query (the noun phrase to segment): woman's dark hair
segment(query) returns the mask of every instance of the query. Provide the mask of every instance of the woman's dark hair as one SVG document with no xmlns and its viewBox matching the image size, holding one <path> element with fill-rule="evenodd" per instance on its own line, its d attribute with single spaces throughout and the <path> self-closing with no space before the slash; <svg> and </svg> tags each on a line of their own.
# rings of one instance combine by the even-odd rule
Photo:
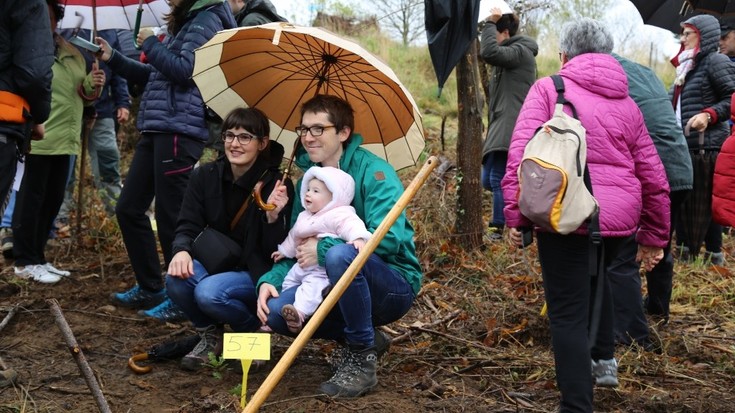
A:
<svg viewBox="0 0 735 413">
<path fill-rule="evenodd" d="M 164 20 L 166 21 L 168 33 L 174 36 L 180 31 L 184 24 L 187 16 L 191 8 L 198 0 L 184 0 L 177 6 L 173 6 L 170 13 L 165 15 Z"/>
<path fill-rule="evenodd" d="M 60 21 L 63 19 L 64 15 L 64 6 L 60 5 L 58 1 L 59 0 L 46 0 L 47 5 L 51 6 L 51 10 L 54 14 L 56 19 L 56 21 Z M 54 30 L 55 32 L 55 28 L 51 28 L 53 32 Z"/>
<path fill-rule="evenodd" d="M 509 31 L 509 37 L 515 36 L 517 32 L 519 27 L 519 19 L 513 14 L 503 14 L 500 19 L 496 23 L 497 32 L 501 32 L 507 30 Z"/>
<path fill-rule="evenodd" d="M 243 128 L 256 135 L 259 141 L 264 137 L 269 137 L 270 133 L 269 121 L 265 114 L 260 110 L 256 108 L 236 108 L 227 115 L 223 121 L 222 128 L 222 132 L 232 129 Z"/>
</svg>

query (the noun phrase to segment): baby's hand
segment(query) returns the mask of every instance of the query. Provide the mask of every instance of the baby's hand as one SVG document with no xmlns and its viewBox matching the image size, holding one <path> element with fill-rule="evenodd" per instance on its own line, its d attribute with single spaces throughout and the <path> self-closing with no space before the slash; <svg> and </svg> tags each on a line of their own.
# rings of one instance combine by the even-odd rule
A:
<svg viewBox="0 0 735 413">
<path fill-rule="evenodd" d="M 284 258 L 284 255 L 278 251 L 276 251 L 272 253 L 271 258 L 275 261 L 273 262 L 277 262 Z"/>
<path fill-rule="evenodd" d="M 356 240 L 348 242 L 348 244 L 350 244 L 354 246 L 360 252 L 365 245 L 366 243 L 366 240 L 362 239 L 356 239 Z"/>
</svg>

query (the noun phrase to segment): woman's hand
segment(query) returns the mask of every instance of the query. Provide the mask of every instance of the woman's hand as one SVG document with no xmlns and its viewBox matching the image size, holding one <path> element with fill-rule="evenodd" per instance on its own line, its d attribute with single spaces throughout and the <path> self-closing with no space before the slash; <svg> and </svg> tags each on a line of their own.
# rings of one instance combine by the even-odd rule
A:
<svg viewBox="0 0 735 413">
<path fill-rule="evenodd" d="M 512 245 L 518 247 L 523 247 L 522 243 L 523 243 L 522 239 L 523 235 L 521 230 L 517 228 L 509 228 L 508 232 L 509 236 L 509 239 Z"/>
<path fill-rule="evenodd" d="M 90 73 L 92 80 L 92 84 L 96 87 L 103 87 L 105 83 L 105 72 L 99 68 L 99 64 L 95 62 L 92 67 Z"/>
<path fill-rule="evenodd" d="M 318 239 L 315 237 L 311 237 L 306 239 L 299 244 L 296 249 L 296 258 L 299 265 L 303 268 L 314 266 L 318 264 L 317 251 Z"/>
<path fill-rule="evenodd" d="M 703 112 L 695 115 L 691 117 L 687 123 L 685 128 L 692 128 L 698 131 L 698 132 L 702 132 L 708 127 L 711 117 L 707 112 Z"/>
<path fill-rule="evenodd" d="M 491 11 L 491 15 L 486 18 L 485 20 L 490 22 L 497 23 L 502 16 L 502 13 L 499 7 L 494 7 L 489 11 Z"/>
<path fill-rule="evenodd" d="M 281 180 L 278 180 L 275 185 L 273 190 L 268 197 L 267 204 L 274 205 L 277 207 L 270 211 L 266 211 L 266 217 L 269 223 L 275 222 L 278 218 L 279 214 L 287 204 L 289 199 L 287 193 L 287 187 L 281 183 Z"/>
<path fill-rule="evenodd" d="M 145 40 L 149 37 L 154 36 L 154 32 L 152 28 L 148 27 L 144 28 L 140 28 L 137 38 L 137 43 L 138 45 L 142 45 Z"/>
<path fill-rule="evenodd" d="M 186 251 L 180 251 L 174 256 L 169 264 L 168 271 L 168 275 L 178 278 L 187 279 L 193 275 L 193 261 L 191 255 Z"/>
<path fill-rule="evenodd" d="M 663 257 L 663 250 L 662 248 L 639 245 L 637 254 L 636 255 L 636 262 L 640 262 L 642 267 L 647 271 L 651 271 Z"/>
<path fill-rule="evenodd" d="M 272 284 L 264 283 L 260 285 L 257 304 L 257 315 L 260 320 L 265 326 L 269 312 L 267 301 L 272 297 L 279 297 L 279 294 L 276 288 Z"/>
<path fill-rule="evenodd" d="M 96 43 L 100 46 L 100 50 L 96 54 L 97 58 L 105 62 L 109 61 L 111 57 L 113 52 L 112 48 L 106 40 L 100 37 L 95 38 Z"/>
</svg>

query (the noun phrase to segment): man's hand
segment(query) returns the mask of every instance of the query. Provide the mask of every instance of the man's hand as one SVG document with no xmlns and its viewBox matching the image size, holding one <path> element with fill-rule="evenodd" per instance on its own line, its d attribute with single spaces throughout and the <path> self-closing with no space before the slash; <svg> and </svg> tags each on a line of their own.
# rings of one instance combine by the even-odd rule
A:
<svg viewBox="0 0 735 413">
<path fill-rule="evenodd" d="M 97 58 L 105 62 L 109 61 L 111 57 L 113 52 L 112 48 L 106 40 L 100 37 L 95 38 L 96 43 L 100 46 L 100 50 L 96 53 Z"/>
<path fill-rule="evenodd" d="M 34 124 L 32 128 L 31 129 L 31 139 L 34 140 L 40 140 L 44 138 L 45 132 L 45 128 L 43 124 Z"/>
<path fill-rule="evenodd" d="M 647 271 L 651 271 L 663 257 L 663 249 L 661 248 L 639 245 L 637 254 L 636 255 L 636 261 L 641 263 L 641 266 Z"/>
<path fill-rule="evenodd" d="M 119 107 L 121 108 L 117 108 L 117 114 L 116 112 L 118 124 L 119 123 L 124 123 L 128 121 L 129 119 L 129 109 L 124 107 Z"/>
<path fill-rule="evenodd" d="M 307 268 L 318 264 L 317 250 L 318 240 L 316 237 L 311 237 L 304 240 L 296 249 L 296 258 L 299 265 L 303 268 Z"/>
</svg>

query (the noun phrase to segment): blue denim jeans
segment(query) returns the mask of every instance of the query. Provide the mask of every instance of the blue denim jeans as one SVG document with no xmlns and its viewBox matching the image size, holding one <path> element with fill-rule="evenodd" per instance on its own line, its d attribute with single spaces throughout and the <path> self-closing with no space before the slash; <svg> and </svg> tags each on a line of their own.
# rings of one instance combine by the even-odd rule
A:
<svg viewBox="0 0 735 413">
<path fill-rule="evenodd" d="M 257 297 L 254 284 L 248 272 L 242 271 L 234 271 L 210 275 L 198 261 L 194 259 L 194 274 L 190 278 L 184 279 L 167 276 L 166 281 L 167 292 L 172 301 L 180 307 L 192 322 L 195 328 L 202 328 L 212 325 L 229 324 L 234 332 L 252 332 L 259 328 L 261 324 L 256 315 L 256 303 Z"/>
<path fill-rule="evenodd" d="M 415 297 L 411 286 L 399 272 L 391 268 L 377 254 L 372 254 L 324 321 L 313 337 L 338 340 L 344 340 L 349 344 L 370 346 L 374 344 L 374 334 L 373 327 L 390 323 L 399 319 L 409 311 Z M 328 250 L 325 259 L 325 267 L 331 284 L 335 285 L 355 258 L 358 252 L 351 244 L 338 244 Z M 267 324 L 277 333 L 287 335 L 294 335 L 289 332 L 285 321 L 281 315 L 281 310 L 284 305 L 293 303 L 296 291 L 295 287 L 281 292 L 279 297 L 270 299 L 268 303 L 269 312 Z"/>
<path fill-rule="evenodd" d="M 492 219 L 488 226 L 495 227 L 501 227 L 505 225 L 505 220 L 503 211 L 504 207 L 504 200 L 501 186 L 501 182 L 506 170 L 507 158 L 507 152 L 501 151 L 496 151 L 488 154 L 485 158 L 482 170 L 481 182 L 484 189 L 491 191 L 493 196 L 492 205 Z"/>
<path fill-rule="evenodd" d="M 2 218 L 2 222 L 0 223 L 0 227 L 9 228 L 12 226 L 12 217 L 15 205 L 15 202 L 17 191 L 11 189 L 11 191 L 8 197 L 9 198 L 8 203 L 4 210 Z"/>
</svg>

